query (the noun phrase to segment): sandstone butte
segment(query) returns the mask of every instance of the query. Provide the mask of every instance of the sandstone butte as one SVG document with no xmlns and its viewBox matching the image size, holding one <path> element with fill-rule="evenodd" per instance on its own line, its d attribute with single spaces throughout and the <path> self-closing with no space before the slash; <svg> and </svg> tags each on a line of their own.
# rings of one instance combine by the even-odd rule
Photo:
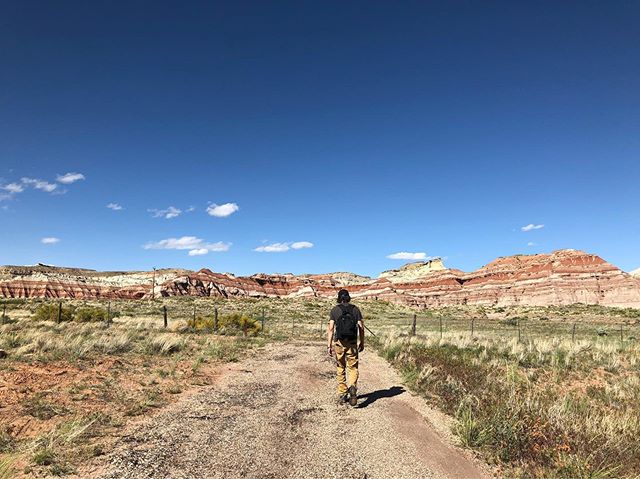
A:
<svg viewBox="0 0 640 479">
<path fill-rule="evenodd" d="M 446 268 L 440 259 L 424 262 L 410 263 L 396 270 L 385 271 L 376 279 L 349 273 L 309 274 L 302 275 L 282 274 L 258 274 L 246 277 L 238 277 L 228 273 L 217 273 L 205 268 L 197 272 L 178 269 L 158 270 L 155 274 L 155 297 L 181 296 L 186 295 L 230 298 L 247 297 L 334 297 L 339 288 L 348 286 L 354 298 L 382 299 L 418 307 L 429 307 L 459 305 L 491 305 L 495 306 L 528 305 L 536 306 L 565 305 L 577 303 L 640 308 L 640 280 L 593 254 L 567 249 L 546 254 L 520 255 L 499 258 L 475 271 L 467 273 L 456 269 Z M 152 297 L 154 272 L 100 272 L 89 270 L 37 265 L 37 266 L 0 266 L 0 297 L 9 298 L 142 299 Z"/>
</svg>

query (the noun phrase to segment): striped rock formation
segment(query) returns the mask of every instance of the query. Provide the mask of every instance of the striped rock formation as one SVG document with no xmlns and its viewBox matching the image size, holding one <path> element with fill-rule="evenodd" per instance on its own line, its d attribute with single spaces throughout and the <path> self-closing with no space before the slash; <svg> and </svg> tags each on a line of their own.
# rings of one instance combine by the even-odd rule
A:
<svg viewBox="0 0 640 479">
<path fill-rule="evenodd" d="M 492 305 L 497 306 L 520 305 L 564 305 L 578 303 L 640 308 L 640 279 L 634 277 L 595 255 L 573 250 L 561 250 L 548 254 L 522 255 L 500 258 L 471 273 L 445 267 L 440 259 L 408 264 L 399 269 L 384 272 L 376 279 L 348 273 L 294 275 L 290 274 L 258 274 L 246 277 L 237 277 L 228 273 L 218 273 L 205 269 L 196 272 L 177 269 L 159 270 L 155 272 L 100 272 L 82 269 L 60 268 L 45 265 L 31 266 L 6 266 L 0 268 L 0 297 L 11 298 L 45 297 L 49 298 L 108 299 L 138 299 L 163 296 L 262 297 L 334 297 L 340 287 L 349 287 L 353 297 L 382 299 L 420 307 L 431 307 L 455 305 Z"/>
</svg>

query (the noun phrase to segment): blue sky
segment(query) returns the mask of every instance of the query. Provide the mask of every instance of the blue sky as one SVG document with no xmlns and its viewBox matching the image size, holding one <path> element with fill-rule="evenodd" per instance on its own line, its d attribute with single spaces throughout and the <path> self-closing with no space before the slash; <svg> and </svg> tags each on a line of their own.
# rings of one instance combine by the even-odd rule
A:
<svg viewBox="0 0 640 479">
<path fill-rule="evenodd" d="M 403 251 L 417 257 L 444 256 L 448 265 L 470 271 L 500 256 L 574 248 L 596 253 L 626 270 L 640 267 L 640 39 L 638 2 L 218 2 L 23 2 L 3 2 L 0 29 L 0 264 L 48 263 L 112 270 L 182 267 L 238 273 L 350 271 L 373 275 L 407 261 L 387 257 Z"/>
</svg>

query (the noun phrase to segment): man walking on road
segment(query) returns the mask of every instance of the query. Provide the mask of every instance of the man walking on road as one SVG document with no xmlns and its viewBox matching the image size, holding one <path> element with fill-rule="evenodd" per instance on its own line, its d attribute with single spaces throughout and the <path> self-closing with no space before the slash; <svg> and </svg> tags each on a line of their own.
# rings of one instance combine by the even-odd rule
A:
<svg viewBox="0 0 640 479">
<path fill-rule="evenodd" d="M 362 315 L 358 307 L 350 303 L 350 295 L 346 289 L 341 289 L 338 293 L 338 304 L 331 310 L 329 324 L 327 330 L 327 346 L 328 354 L 336 359 L 337 368 L 338 393 L 342 403 L 348 402 L 352 406 L 357 405 L 358 353 L 364 351 L 364 325 Z"/>
</svg>

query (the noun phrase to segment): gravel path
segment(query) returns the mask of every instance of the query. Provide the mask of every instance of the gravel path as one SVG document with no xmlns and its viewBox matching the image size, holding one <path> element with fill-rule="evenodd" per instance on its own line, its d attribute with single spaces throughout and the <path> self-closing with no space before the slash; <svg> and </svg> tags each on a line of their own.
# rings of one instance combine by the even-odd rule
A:
<svg viewBox="0 0 640 479">
<path fill-rule="evenodd" d="M 429 409 L 421 399 L 404 390 L 397 375 L 386 362 L 371 352 L 365 352 L 361 359 L 360 401 L 357 409 L 338 404 L 335 397 L 334 366 L 325 355 L 322 343 L 300 343 L 272 343 L 254 356 L 240 363 L 228 365 L 216 384 L 169 407 L 125 435 L 109 458 L 101 479 L 131 478 L 196 479 L 202 478 L 299 479 L 359 479 L 486 478 L 491 477 L 464 452 L 450 445 L 441 416 Z"/>
</svg>

